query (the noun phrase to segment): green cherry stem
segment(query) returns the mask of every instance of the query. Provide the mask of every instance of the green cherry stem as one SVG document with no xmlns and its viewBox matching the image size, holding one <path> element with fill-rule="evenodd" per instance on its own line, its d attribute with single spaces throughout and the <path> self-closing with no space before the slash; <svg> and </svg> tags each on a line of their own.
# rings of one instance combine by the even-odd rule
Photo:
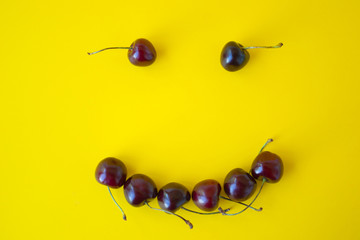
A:
<svg viewBox="0 0 360 240">
<path fill-rule="evenodd" d="M 273 142 L 273 139 L 271 138 L 270 137 L 262 147 L 259 152 L 259 155 L 269 143 Z M 250 169 L 249 174 L 251 174 L 251 170 Z"/>
<path fill-rule="evenodd" d="M 121 211 L 123 215 L 123 218 L 126 222 L 127 219 L 125 214 L 123 210 L 116 201 L 112 194 L 112 193 L 109 187 L 108 186 L 108 190 L 112 199 L 115 203 L 117 206 Z"/>
<path fill-rule="evenodd" d="M 211 215 L 218 214 L 229 211 L 230 210 L 229 208 L 224 210 L 222 211 L 224 212 L 217 211 L 219 212 L 213 212 L 207 213 L 199 212 L 185 208 L 186 207 L 181 207 L 181 209 L 188 211 L 192 213 L 194 213 L 202 215 Z"/>
<path fill-rule="evenodd" d="M 185 219 L 181 216 L 177 214 L 173 213 L 172 212 L 161 209 L 151 207 L 147 201 L 145 201 L 145 204 L 150 208 L 154 210 L 160 211 L 176 216 L 182 219 L 190 228 L 191 230 L 193 227 L 193 226 L 191 222 Z"/>
<path fill-rule="evenodd" d="M 273 142 L 273 138 L 272 140 L 271 138 L 267 140 L 267 141 L 262 147 L 259 152 L 260 154 L 266 146 L 270 143 Z"/>
<path fill-rule="evenodd" d="M 221 206 L 218 210 L 221 212 L 222 212 L 223 215 L 230 216 L 234 216 L 239 214 L 245 211 L 246 210 L 252 205 L 259 195 L 263 187 L 266 180 L 265 179 L 264 177 L 262 183 L 262 184 L 259 190 L 259 191 L 255 197 L 249 205 L 239 212 L 231 214 L 227 213 L 223 210 L 222 211 Z"/>
<path fill-rule="evenodd" d="M 106 50 L 113 49 L 126 49 L 130 50 L 133 48 L 129 47 L 108 47 L 110 48 L 106 48 L 93 52 L 88 52 L 88 55 L 92 55 Z"/>
<path fill-rule="evenodd" d="M 222 199 L 237 203 L 242 205 L 247 206 L 251 209 L 255 210 L 256 211 L 261 211 L 264 209 L 261 207 L 258 209 L 250 206 L 244 203 L 231 200 L 230 198 L 225 198 L 227 197 L 220 196 L 221 199 L 222 197 Z"/>
<path fill-rule="evenodd" d="M 242 47 L 244 49 L 248 49 L 263 48 L 281 48 L 283 45 L 283 43 L 278 43 L 277 45 L 273 46 L 256 46 Z"/>
</svg>

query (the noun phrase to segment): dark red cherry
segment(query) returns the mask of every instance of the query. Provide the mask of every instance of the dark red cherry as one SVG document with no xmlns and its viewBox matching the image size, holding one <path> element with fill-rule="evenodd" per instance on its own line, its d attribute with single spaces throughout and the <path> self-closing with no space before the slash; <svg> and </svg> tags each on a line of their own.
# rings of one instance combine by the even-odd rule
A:
<svg viewBox="0 0 360 240">
<path fill-rule="evenodd" d="M 145 39 L 141 38 L 135 41 L 131 44 L 130 48 L 128 51 L 128 57 L 131 63 L 137 66 L 148 66 L 152 64 L 155 60 L 157 55 L 154 47 L 151 42 Z"/>
<path fill-rule="evenodd" d="M 251 169 L 251 173 L 254 178 L 258 180 L 262 180 L 264 178 L 267 182 L 271 183 L 275 183 L 279 181 L 281 178 L 283 174 L 283 163 L 280 157 L 277 155 L 273 153 L 266 151 L 262 151 L 264 152 L 260 152 L 253 162 Z"/>
<path fill-rule="evenodd" d="M 176 212 L 179 208 L 190 200 L 190 194 L 187 188 L 181 184 L 174 182 L 172 182 L 162 187 L 159 191 L 157 197 L 159 205 L 162 209 L 172 212 Z"/>
<path fill-rule="evenodd" d="M 238 168 L 234 169 L 228 173 L 224 181 L 224 190 L 225 192 L 231 200 L 236 201 L 244 201 L 251 197 L 254 193 L 256 190 L 257 184 L 255 179 L 248 173 L 242 169 Z"/>
<path fill-rule="evenodd" d="M 145 201 L 150 201 L 156 197 L 157 193 L 157 189 L 155 184 L 153 180 L 147 176 L 142 174 L 135 174 L 126 181 L 124 185 L 124 194 L 126 199 L 132 206 L 139 207 L 145 204 Z"/>
<path fill-rule="evenodd" d="M 221 191 L 221 187 L 219 183 L 215 180 L 209 179 L 197 183 L 192 192 L 192 199 L 195 204 L 202 210 L 207 211 L 212 211 L 218 208 L 219 196 Z"/>
<path fill-rule="evenodd" d="M 113 188 L 120 188 L 125 182 L 127 174 L 127 170 L 125 165 L 118 159 L 112 157 L 108 157 L 108 158 L 103 159 L 98 165 L 95 172 L 95 176 L 97 181 L 102 184 Z"/>
<path fill-rule="evenodd" d="M 244 67 L 247 63 L 250 57 L 250 56 L 247 50 L 240 44 L 233 41 L 231 41 L 226 44 L 223 48 L 221 54 L 221 63 L 224 68 L 229 71 L 235 71 L 239 70 Z"/>
</svg>

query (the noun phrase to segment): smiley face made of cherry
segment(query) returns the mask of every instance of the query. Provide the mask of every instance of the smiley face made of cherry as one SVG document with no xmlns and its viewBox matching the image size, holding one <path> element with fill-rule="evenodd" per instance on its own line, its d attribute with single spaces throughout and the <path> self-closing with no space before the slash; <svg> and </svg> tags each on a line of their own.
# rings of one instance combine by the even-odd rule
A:
<svg viewBox="0 0 360 240">
<path fill-rule="evenodd" d="M 175 213 L 175 212 L 181 209 L 194 213 L 204 215 L 221 214 L 225 216 L 234 216 L 243 212 L 249 208 L 259 212 L 263 208 L 255 208 L 251 206 L 260 194 L 265 182 L 271 183 L 275 183 L 279 181 L 283 174 L 283 162 L 279 156 L 268 151 L 263 151 L 266 145 L 274 140 L 268 139 L 253 162 L 249 173 L 239 167 L 232 170 L 226 175 L 223 186 L 227 197 L 221 196 L 221 186 L 218 181 L 211 179 L 204 180 L 196 184 L 191 194 L 185 186 L 179 183 L 173 182 L 167 184 L 158 191 L 155 183 L 151 178 L 143 174 L 135 174 L 127 179 L 127 169 L 124 163 L 119 159 L 112 157 L 105 158 L 98 165 L 95 171 L 95 177 L 98 182 L 108 187 L 108 190 L 113 200 L 123 214 L 123 219 L 126 220 L 126 216 L 123 210 L 116 201 L 113 196 L 110 188 L 119 188 L 124 186 L 124 194 L 127 201 L 130 205 L 137 207 L 146 205 L 152 209 L 162 211 L 180 218 L 191 228 L 193 228 L 192 222 Z M 248 49 L 261 48 L 280 48 L 284 44 L 280 43 L 274 46 L 259 46 L 245 47 L 238 43 L 230 40 L 223 48 L 220 57 L 220 62 L 224 69 L 231 72 L 238 71 L 246 65 L 250 57 Z M 95 52 L 87 53 L 91 55 L 107 50 L 114 49 L 128 49 L 128 58 L 131 63 L 136 66 L 149 66 L 155 61 L 157 56 L 156 51 L 151 42 L 146 39 L 141 38 L 136 40 L 128 47 L 113 47 L 105 48 Z M 228 213 L 229 209 L 223 210 L 219 205 L 220 199 L 231 201 L 245 206 L 241 211 L 234 213 Z M 191 197 L 197 207 L 205 212 L 198 212 L 184 207 L 183 205 L 190 201 Z M 249 204 L 242 203 L 247 200 L 255 193 L 257 186 L 256 179 L 262 182 L 258 192 Z M 157 197 L 160 209 L 151 207 L 148 203 Z"/>
</svg>

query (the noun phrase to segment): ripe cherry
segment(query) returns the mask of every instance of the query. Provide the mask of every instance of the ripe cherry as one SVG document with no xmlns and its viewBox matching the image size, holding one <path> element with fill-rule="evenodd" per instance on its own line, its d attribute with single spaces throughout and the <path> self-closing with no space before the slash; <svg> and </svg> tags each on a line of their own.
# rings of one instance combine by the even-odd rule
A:
<svg viewBox="0 0 360 240">
<path fill-rule="evenodd" d="M 142 174 L 135 174 L 126 181 L 124 185 L 124 194 L 126 199 L 132 206 L 139 207 L 144 205 L 146 201 L 150 201 L 156 197 L 157 193 L 157 189 L 155 184 L 153 180 L 147 176 Z"/>
<path fill-rule="evenodd" d="M 255 179 L 248 173 L 242 169 L 240 168 L 236 168 L 234 169 L 228 173 L 224 181 L 224 190 L 225 192 L 231 200 L 236 201 L 244 201 L 251 197 L 254 193 L 256 190 L 257 184 Z"/>
<path fill-rule="evenodd" d="M 192 193 L 192 198 L 194 203 L 202 210 L 207 211 L 211 211 L 215 210 L 218 206 L 219 200 L 219 196 L 221 191 L 221 187 L 219 183 L 215 180 L 209 179 L 202 181 L 195 185 L 195 186 Z"/>
<path fill-rule="evenodd" d="M 278 48 L 282 47 L 283 43 L 280 43 L 274 46 L 259 46 L 245 47 L 238 43 L 233 41 L 230 41 L 223 47 L 220 58 L 222 66 L 228 71 L 237 71 L 244 67 L 247 63 L 249 60 L 250 56 L 247 50 L 247 49 L 260 48 Z"/>
<path fill-rule="evenodd" d="M 176 212 L 177 210 L 191 199 L 190 193 L 186 187 L 181 184 L 173 182 L 166 185 L 159 190 L 157 197 L 159 205 L 162 209 L 172 212 Z"/>
<path fill-rule="evenodd" d="M 136 66 L 148 66 L 152 64 L 155 60 L 157 56 L 155 49 L 151 42 L 146 39 L 142 38 L 136 40 L 132 43 L 130 47 L 111 47 L 99 50 L 99 51 L 89 53 L 87 54 L 92 55 L 105 50 L 114 49 L 128 49 L 128 58 L 131 63 Z"/>
<path fill-rule="evenodd" d="M 278 182 L 281 178 L 283 174 L 283 163 L 280 157 L 277 155 L 268 151 L 261 151 L 258 155 L 253 162 L 251 169 L 251 173 L 254 178 L 258 180 L 264 180 L 269 183 L 274 183 Z M 271 143 L 272 140 L 267 141 Z"/>
<path fill-rule="evenodd" d="M 127 170 L 125 165 L 119 160 L 115 158 L 111 157 L 110 157 L 103 159 L 98 165 L 95 172 L 95 176 L 97 181 L 102 184 L 113 188 L 120 188 L 125 182 L 127 174 Z"/>
<path fill-rule="evenodd" d="M 121 211 L 123 215 L 123 219 L 126 220 L 126 216 L 123 210 L 118 204 L 115 200 L 111 192 L 110 187 L 113 188 L 120 188 L 125 182 L 127 174 L 127 170 L 125 165 L 118 159 L 112 157 L 108 157 L 108 158 L 103 159 L 98 165 L 95 172 L 95 177 L 98 182 L 104 185 L 108 186 L 108 190 L 113 200 L 118 207 Z"/>
<path fill-rule="evenodd" d="M 131 44 L 130 48 L 131 48 L 128 52 L 128 57 L 131 63 L 137 66 L 148 66 L 152 64 L 155 60 L 157 55 L 154 47 L 151 43 L 151 42 L 145 39 L 141 38 L 142 39 L 138 39 Z"/>
</svg>

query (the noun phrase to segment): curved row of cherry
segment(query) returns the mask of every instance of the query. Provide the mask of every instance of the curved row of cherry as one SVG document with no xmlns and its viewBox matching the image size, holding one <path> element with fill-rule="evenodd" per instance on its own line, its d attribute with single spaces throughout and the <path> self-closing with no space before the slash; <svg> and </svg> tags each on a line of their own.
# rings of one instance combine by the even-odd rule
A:
<svg viewBox="0 0 360 240">
<path fill-rule="evenodd" d="M 184 204 L 190 201 L 190 193 L 186 187 L 181 184 L 173 182 L 166 185 L 158 191 L 156 186 L 153 180 L 147 176 L 142 174 L 135 174 L 126 180 L 127 172 L 126 166 L 118 159 L 111 157 L 103 159 L 98 165 L 95 172 L 95 176 L 97 181 L 102 184 L 108 186 L 108 190 L 112 198 L 123 214 L 123 219 L 126 220 L 126 215 L 122 209 L 115 200 L 111 192 L 110 188 L 119 188 L 124 185 L 124 195 L 129 204 L 136 207 L 146 205 L 152 209 L 162 211 L 176 216 L 182 219 L 192 228 L 193 226 L 189 221 L 174 212 L 180 209 L 186 210 L 194 213 L 206 215 L 213 214 L 221 214 L 229 216 L 237 215 L 250 208 L 259 212 L 263 208 L 257 209 L 251 206 L 260 193 L 265 182 L 271 183 L 275 183 L 279 181 L 283 174 L 283 164 L 281 158 L 276 154 L 263 150 L 267 144 L 274 140 L 269 139 L 261 149 L 258 155 L 253 162 L 250 172 L 250 174 L 240 168 L 236 168 L 229 172 L 226 177 L 224 183 L 224 190 L 228 197 L 220 196 L 221 188 L 220 184 L 215 180 L 210 179 L 204 180 L 196 184 L 192 192 L 192 199 L 196 206 L 205 212 L 197 212 L 183 207 Z M 238 203 L 246 206 L 242 210 L 236 213 L 227 213 L 230 209 L 224 209 L 218 206 L 220 198 Z M 257 188 L 257 184 L 256 180 L 262 181 L 261 187 L 256 195 L 249 205 L 242 203 L 253 195 Z M 149 202 L 156 197 L 161 209 L 150 207 Z M 217 212 L 211 212 L 217 209 Z"/>
</svg>

